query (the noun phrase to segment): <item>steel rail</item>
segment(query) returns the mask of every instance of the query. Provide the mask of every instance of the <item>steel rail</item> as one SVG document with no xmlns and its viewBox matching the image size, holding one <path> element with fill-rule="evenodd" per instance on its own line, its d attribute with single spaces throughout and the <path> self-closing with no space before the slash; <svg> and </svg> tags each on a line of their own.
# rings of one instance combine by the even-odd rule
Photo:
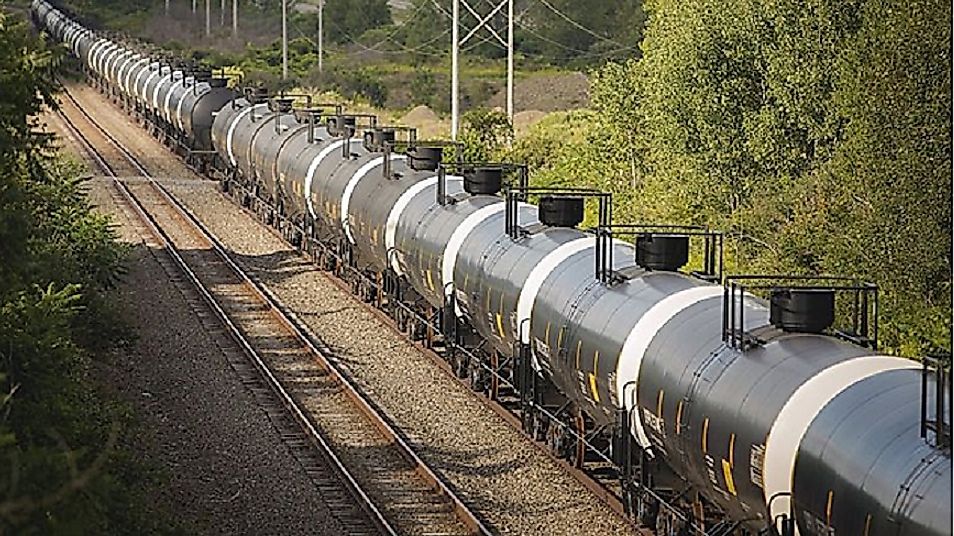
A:
<svg viewBox="0 0 954 536">
<path fill-rule="evenodd" d="M 452 505 L 456 517 L 474 534 L 491 534 L 491 532 L 436 473 L 422 460 L 408 443 L 340 368 L 337 362 L 320 350 L 298 323 L 290 318 L 283 305 L 233 260 L 219 240 L 189 211 L 160 184 L 128 149 L 89 114 L 64 87 L 64 94 L 90 125 L 98 131 L 142 176 L 160 195 L 164 201 L 189 223 L 197 236 L 205 241 L 254 295 L 302 346 L 315 358 L 316 362 L 336 380 L 348 397 L 371 422 L 383 437 L 395 446 L 400 454 L 413 466 L 417 474 Z M 130 202 L 137 214 L 158 237 L 182 270 L 228 329 L 230 334 L 255 363 L 269 386 L 274 390 L 309 437 L 314 441 L 362 507 L 384 534 L 397 534 L 396 530 L 335 453 L 332 447 L 274 375 L 245 337 L 179 253 L 172 241 L 105 160 L 88 141 L 76 132 L 78 141 L 104 171 L 112 177 L 115 184 Z M 67 126 L 76 130 L 67 117 Z"/>
</svg>

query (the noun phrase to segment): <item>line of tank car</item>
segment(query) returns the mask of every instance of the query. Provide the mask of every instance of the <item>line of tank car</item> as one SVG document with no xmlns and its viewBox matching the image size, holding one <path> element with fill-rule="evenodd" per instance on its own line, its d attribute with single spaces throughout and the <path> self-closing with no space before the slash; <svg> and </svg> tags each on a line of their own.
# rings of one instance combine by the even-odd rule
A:
<svg viewBox="0 0 954 536">
<path fill-rule="evenodd" d="M 581 198 L 544 194 L 538 206 L 517 202 L 517 238 L 504 231 L 513 211 L 499 193 L 502 171 L 491 167 L 436 174 L 441 149 L 424 145 L 405 151 L 383 149 L 396 130 L 369 128 L 365 142 L 351 140 L 362 118 L 292 107 L 292 100 L 237 92 L 208 73 L 178 69 L 84 28 L 44 1 L 33 1 L 34 19 L 75 53 L 94 80 L 159 129 L 174 134 L 197 161 L 213 161 L 233 179 L 253 186 L 291 220 L 305 221 L 371 273 L 386 273 L 436 311 L 453 302 L 453 313 L 484 340 L 484 350 L 507 359 L 527 350 L 538 381 L 551 383 L 585 416 L 590 428 L 616 424 L 621 407 L 629 417 L 627 437 L 643 455 L 722 511 L 736 531 L 814 535 L 951 535 L 951 449 L 922 435 L 922 373 L 917 362 L 884 355 L 825 333 L 829 321 L 816 322 L 817 292 L 790 290 L 775 306 L 744 292 L 736 305 L 744 333 L 760 333 L 757 344 L 736 345 L 725 342 L 724 287 L 678 271 L 685 264 L 689 240 L 679 233 L 646 237 L 636 246 L 617 240 L 611 241 L 614 280 L 608 284 L 595 276 L 597 250 L 593 234 L 576 229 L 582 217 Z M 936 386 L 933 377 L 926 377 L 928 392 Z"/>
</svg>

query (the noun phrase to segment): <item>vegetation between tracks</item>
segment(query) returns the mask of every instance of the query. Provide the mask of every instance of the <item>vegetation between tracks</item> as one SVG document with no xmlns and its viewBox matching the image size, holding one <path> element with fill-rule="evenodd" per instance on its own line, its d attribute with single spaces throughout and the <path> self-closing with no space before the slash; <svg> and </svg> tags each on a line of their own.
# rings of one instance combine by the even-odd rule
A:
<svg viewBox="0 0 954 536">
<path fill-rule="evenodd" d="M 10 21 L 0 14 L 0 253 L 0 441 L 0 532 L 35 534 L 163 533 L 163 519 L 148 512 L 137 491 L 157 475 L 133 459 L 122 443 L 123 434 L 133 423 L 126 407 L 104 393 L 94 379 L 93 369 L 126 335 L 105 293 L 117 283 L 123 272 L 124 248 L 118 244 L 110 219 L 92 210 L 82 189 L 81 167 L 53 156 L 50 137 L 40 132 L 37 117 L 43 106 L 53 105 L 53 87 L 47 71 L 52 54 L 31 37 L 23 22 Z"/>
</svg>

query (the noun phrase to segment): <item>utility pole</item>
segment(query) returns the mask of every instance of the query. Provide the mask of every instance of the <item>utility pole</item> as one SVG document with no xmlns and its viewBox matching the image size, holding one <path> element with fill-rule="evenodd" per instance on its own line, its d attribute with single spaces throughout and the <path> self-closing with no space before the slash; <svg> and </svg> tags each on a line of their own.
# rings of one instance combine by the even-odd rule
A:
<svg viewBox="0 0 954 536">
<path fill-rule="evenodd" d="M 192 0 L 192 12 L 194 16 L 197 12 L 197 0 Z"/>
<path fill-rule="evenodd" d="M 323 73 L 323 16 L 324 0 L 319 0 L 318 9 L 318 67 L 319 73 Z"/>
<path fill-rule="evenodd" d="M 233 39 L 237 39 L 238 35 L 238 0 L 232 0 L 232 33 Z"/>
<path fill-rule="evenodd" d="M 514 36 L 513 32 L 514 14 L 514 7 L 513 0 L 501 0 L 486 14 L 480 13 L 465 0 L 454 0 L 452 18 L 451 115 L 451 138 L 456 141 L 459 129 L 459 56 L 460 48 L 480 30 L 485 28 L 507 51 L 507 110 L 508 118 L 513 124 L 514 106 Z M 461 40 L 459 36 L 460 20 L 460 8 L 461 4 L 478 21 Z M 506 5 L 507 9 L 507 40 L 503 39 L 490 23 L 494 16 L 501 12 Z"/>
<path fill-rule="evenodd" d="M 211 0 L 205 0 L 205 34 L 207 38 L 211 36 Z"/>
<path fill-rule="evenodd" d="M 224 27 L 225 25 L 226 11 L 226 0 L 221 0 L 220 5 L 220 26 Z"/>
<path fill-rule="evenodd" d="M 458 63 L 459 59 L 459 16 L 460 0 L 454 0 L 452 11 L 452 65 L 451 110 L 452 114 L 451 131 L 451 137 L 453 141 L 457 140 L 459 121 L 459 67 Z"/>
<path fill-rule="evenodd" d="M 507 67 L 507 113 L 511 126 L 513 126 L 514 114 L 514 0 L 508 0 L 508 22 Z"/>
<path fill-rule="evenodd" d="M 165 0 L 164 5 L 165 11 L 165 15 L 168 19 L 169 14 L 170 4 L 170 0 Z"/>
<path fill-rule="evenodd" d="M 286 81 L 288 74 L 288 61 L 287 38 L 287 0 L 282 0 L 282 79 Z"/>
</svg>

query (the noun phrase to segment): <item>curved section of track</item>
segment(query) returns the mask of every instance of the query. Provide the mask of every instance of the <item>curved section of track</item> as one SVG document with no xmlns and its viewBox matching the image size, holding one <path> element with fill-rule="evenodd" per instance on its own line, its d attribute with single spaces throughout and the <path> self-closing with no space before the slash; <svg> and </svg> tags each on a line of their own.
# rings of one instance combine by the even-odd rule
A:
<svg viewBox="0 0 954 536">
<path fill-rule="evenodd" d="M 280 428 L 282 435 L 350 534 L 490 534 L 489 530 L 421 458 L 339 367 L 337 363 L 317 347 L 303 328 L 264 287 L 250 277 L 233 259 L 213 234 L 159 184 L 125 147 L 86 112 L 67 91 L 64 105 L 74 113 L 59 115 L 93 162 L 112 179 L 121 200 L 138 217 L 151 241 L 166 250 L 176 267 L 182 272 L 244 354 L 246 364 L 232 362 L 233 366 L 248 384 L 258 383 L 270 393 L 265 409 Z M 71 121 L 70 115 L 81 116 L 86 129 Z"/>
</svg>

